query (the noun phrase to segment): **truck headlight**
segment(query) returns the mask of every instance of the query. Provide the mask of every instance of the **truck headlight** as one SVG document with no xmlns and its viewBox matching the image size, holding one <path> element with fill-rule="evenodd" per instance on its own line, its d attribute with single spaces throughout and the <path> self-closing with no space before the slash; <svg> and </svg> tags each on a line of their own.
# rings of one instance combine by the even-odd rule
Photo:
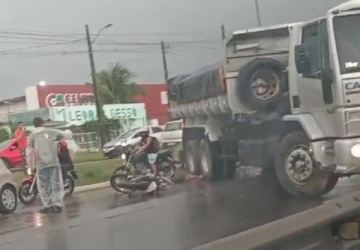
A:
<svg viewBox="0 0 360 250">
<path fill-rule="evenodd" d="M 122 160 L 126 160 L 126 154 L 124 152 L 122 155 L 121 153 L 121 158 Z"/>
<path fill-rule="evenodd" d="M 355 144 L 355 145 L 351 147 L 351 155 L 356 158 L 360 158 L 360 144 Z"/>
</svg>

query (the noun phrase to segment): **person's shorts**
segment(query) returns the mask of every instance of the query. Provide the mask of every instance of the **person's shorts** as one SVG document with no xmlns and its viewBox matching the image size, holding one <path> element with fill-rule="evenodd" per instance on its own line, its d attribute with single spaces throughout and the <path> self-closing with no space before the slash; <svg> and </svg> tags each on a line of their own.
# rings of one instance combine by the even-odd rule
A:
<svg viewBox="0 0 360 250">
<path fill-rule="evenodd" d="M 157 159 L 157 153 L 149 153 L 151 154 L 147 154 L 148 162 L 150 164 L 155 164 Z"/>
</svg>

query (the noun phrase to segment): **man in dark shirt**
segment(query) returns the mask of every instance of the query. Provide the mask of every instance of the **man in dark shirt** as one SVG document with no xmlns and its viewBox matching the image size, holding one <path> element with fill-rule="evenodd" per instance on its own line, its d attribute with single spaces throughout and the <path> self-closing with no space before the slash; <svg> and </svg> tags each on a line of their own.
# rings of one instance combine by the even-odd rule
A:
<svg viewBox="0 0 360 250">
<path fill-rule="evenodd" d="M 157 138 L 150 136 L 148 130 L 141 132 L 141 142 L 138 151 L 146 154 L 148 163 L 149 164 L 154 175 L 157 175 L 157 169 L 156 164 L 157 156 L 159 149 L 159 143 L 157 139 Z"/>
</svg>

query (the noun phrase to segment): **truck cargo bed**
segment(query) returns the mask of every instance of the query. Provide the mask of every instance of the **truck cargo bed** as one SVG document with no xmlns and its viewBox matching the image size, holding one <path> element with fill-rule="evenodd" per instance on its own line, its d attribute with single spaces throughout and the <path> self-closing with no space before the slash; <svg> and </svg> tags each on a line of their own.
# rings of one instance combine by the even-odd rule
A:
<svg viewBox="0 0 360 250">
<path fill-rule="evenodd" d="M 207 99 L 223 95 L 225 95 L 225 86 L 223 72 L 223 63 L 218 63 L 216 64 L 210 65 L 202 68 L 190 74 L 177 76 L 173 78 L 168 81 L 169 85 L 169 99 L 179 104 L 189 103 Z"/>
</svg>

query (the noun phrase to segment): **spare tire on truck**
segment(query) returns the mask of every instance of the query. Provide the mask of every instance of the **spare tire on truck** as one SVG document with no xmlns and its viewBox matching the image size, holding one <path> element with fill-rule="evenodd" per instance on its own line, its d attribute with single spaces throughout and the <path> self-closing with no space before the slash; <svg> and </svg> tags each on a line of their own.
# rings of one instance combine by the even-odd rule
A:
<svg viewBox="0 0 360 250">
<path fill-rule="evenodd" d="M 241 69 L 237 81 L 237 94 L 241 101 L 250 108 L 259 111 L 267 111 L 275 108 L 277 103 L 279 102 L 286 88 L 286 79 L 284 76 L 285 66 L 278 61 L 270 58 L 259 58 L 250 62 Z"/>
</svg>

